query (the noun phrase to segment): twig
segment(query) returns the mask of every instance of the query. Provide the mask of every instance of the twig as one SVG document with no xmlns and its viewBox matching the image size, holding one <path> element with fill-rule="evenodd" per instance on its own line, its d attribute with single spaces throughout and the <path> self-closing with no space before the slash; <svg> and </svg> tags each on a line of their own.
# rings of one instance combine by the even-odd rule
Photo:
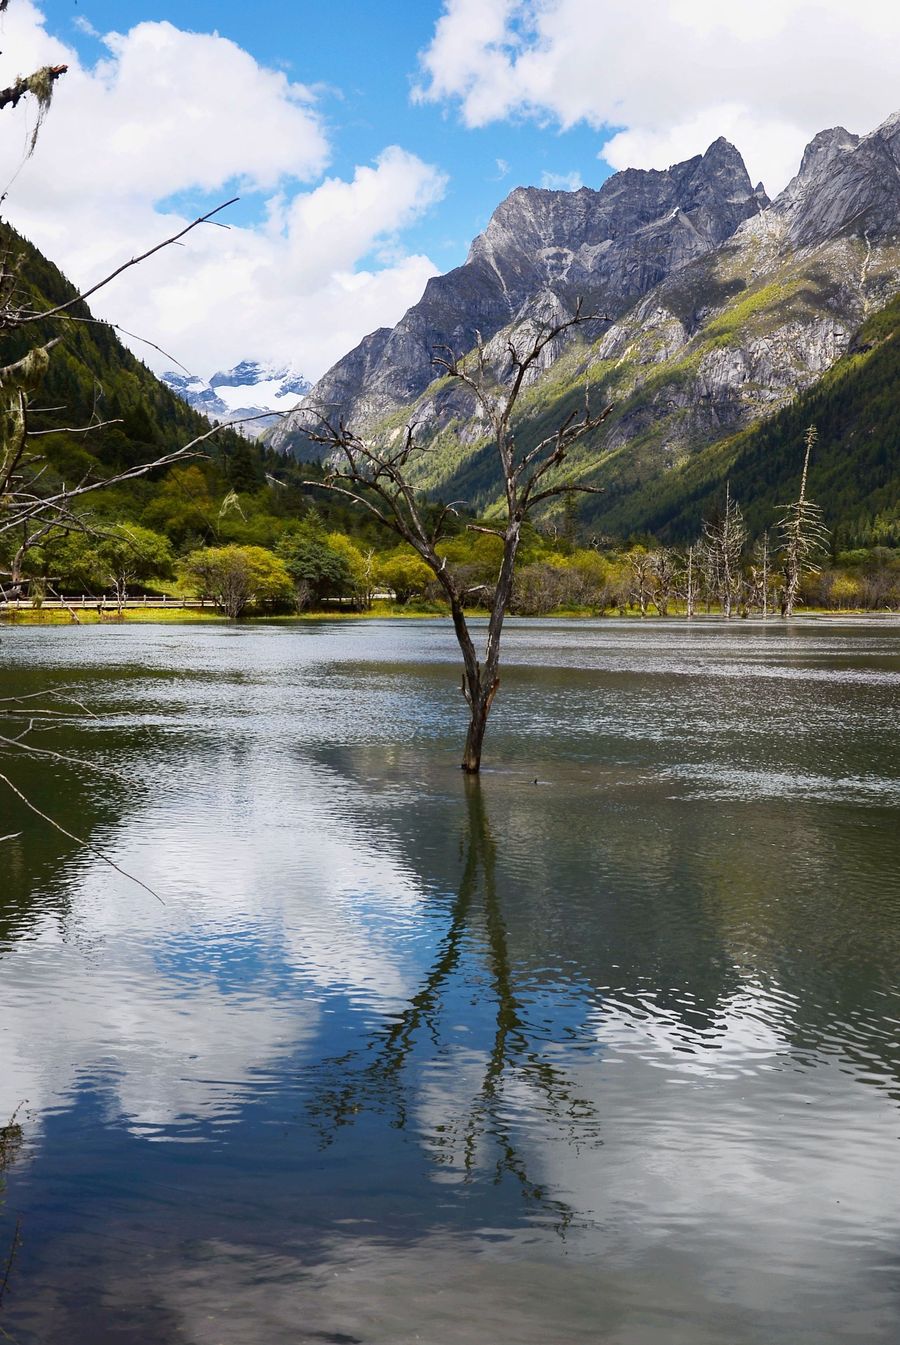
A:
<svg viewBox="0 0 900 1345">
<path fill-rule="evenodd" d="M 95 846 L 69 831 L 51 817 L 36 807 L 8 777 L 0 772 L 0 782 L 4 783 L 24 804 L 29 810 L 61 834 L 97 856 L 104 863 L 145 890 L 163 906 L 167 905 L 162 897 L 147 884 L 118 865 Z"/>
<path fill-rule="evenodd" d="M 221 204 L 205 214 L 195 219 L 180 231 L 124 263 L 94 285 L 65 302 L 48 310 L 20 315 L 20 323 L 43 320 L 65 311 L 88 298 L 127 270 L 141 263 L 159 251 L 175 243 L 198 226 L 211 220 L 213 216 L 237 202 L 241 198 L 235 197 Z"/>
</svg>

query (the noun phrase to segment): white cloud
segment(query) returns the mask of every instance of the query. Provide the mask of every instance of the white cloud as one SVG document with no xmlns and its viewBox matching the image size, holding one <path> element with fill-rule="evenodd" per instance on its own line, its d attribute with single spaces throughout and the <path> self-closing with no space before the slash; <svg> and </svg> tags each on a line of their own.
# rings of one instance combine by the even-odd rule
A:
<svg viewBox="0 0 900 1345">
<path fill-rule="evenodd" d="M 522 115 L 555 122 L 566 129 L 580 122 L 617 131 L 602 154 L 615 167 L 660 167 L 703 150 L 722 133 L 739 145 L 754 181 L 762 177 L 771 193 L 781 189 L 795 170 L 805 143 L 819 130 L 840 122 L 857 131 L 868 131 L 896 109 L 900 42 L 900 7 L 892 0 L 864 0 L 854 7 L 841 0 L 702 0 L 604 0 L 445 0 L 445 11 L 422 58 L 424 80 L 416 95 L 420 100 L 458 100 L 465 123 L 474 126 Z"/>
<path fill-rule="evenodd" d="M 424 898 L 417 879 L 391 851 L 339 813 L 339 782 L 298 762 L 290 765 L 295 812 L 283 811 L 283 774 L 264 768 L 248 776 L 248 763 L 225 752 L 217 769 L 189 779 L 196 810 L 186 817 L 179 793 L 158 792 L 103 839 L 104 850 L 165 898 L 164 907 L 89 854 L 68 877 L 65 913 L 38 917 L 29 936 L 0 951 L 0 978 L 6 990 L 0 1039 L 0 1118 L 8 1118 L 23 1101 L 37 1124 L 48 1110 L 67 1105 L 84 1077 L 96 1076 L 117 1112 L 139 1133 L 175 1132 L 199 1120 L 234 1117 L 260 1073 L 307 1049 L 320 1026 L 323 994 L 345 995 L 374 1014 L 397 1013 L 419 981 L 414 946 L 396 933 L 417 920 Z M 228 984 L 226 948 L 259 964 L 253 977 Z M 288 996 L 273 991 L 270 977 L 292 983 Z M 83 989 L 70 997 L 55 991 L 62 982 Z M 245 845 L 248 829 L 260 844 Z M 314 831 L 315 843 L 297 842 Z"/>
<path fill-rule="evenodd" d="M 544 171 L 541 176 L 541 187 L 552 190 L 558 190 L 575 191 L 584 185 L 582 175 L 576 169 L 568 173 L 557 173 Z"/>
<path fill-rule="evenodd" d="M 6 206 L 10 220 L 84 288 L 121 261 L 183 227 L 193 215 L 192 199 L 267 196 L 263 221 L 247 223 L 247 210 L 227 232 L 209 225 L 96 296 L 93 310 L 165 347 L 193 371 L 205 375 L 245 358 L 290 363 L 315 378 L 373 327 L 395 323 L 437 269 L 426 256 L 408 254 L 399 241 L 399 233 L 442 196 L 446 179 L 437 169 L 395 145 L 385 148 L 372 165 L 359 166 L 349 181 L 323 176 L 331 151 L 313 90 L 259 64 L 236 44 L 217 35 L 184 32 L 167 22 L 143 22 L 124 34 L 107 34 L 104 57 L 93 67 L 82 66 L 75 52 L 47 33 L 41 11 L 31 0 L 19 0 L 3 18 L 0 83 L 44 62 L 69 63 L 69 72 L 60 82 L 35 155 L 14 178 Z M 5 112 L 0 150 L 0 186 L 17 174 L 33 113 L 26 99 L 14 113 Z M 157 369 L 169 363 L 137 343 L 134 349 Z"/>
</svg>

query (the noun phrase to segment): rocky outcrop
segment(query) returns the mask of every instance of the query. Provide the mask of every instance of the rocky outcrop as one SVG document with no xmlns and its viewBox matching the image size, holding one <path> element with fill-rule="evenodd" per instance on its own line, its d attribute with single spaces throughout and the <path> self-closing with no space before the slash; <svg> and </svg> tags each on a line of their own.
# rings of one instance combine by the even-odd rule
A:
<svg viewBox="0 0 900 1345">
<path fill-rule="evenodd" d="M 587 386 L 594 404 L 610 400 L 616 408 L 595 442 L 584 441 L 567 461 L 567 478 L 605 486 L 583 506 L 603 526 L 629 529 L 641 515 L 637 503 L 651 485 L 784 406 L 840 359 L 861 324 L 900 291 L 900 113 L 863 138 L 838 127 L 818 134 L 806 149 L 798 174 L 772 204 L 752 189 L 737 152 L 720 140 L 701 158 L 660 173 L 621 172 L 599 192 L 514 192 L 496 211 L 487 229 L 472 245 L 467 265 L 435 282 L 393 332 L 378 332 L 322 380 L 312 395 L 344 409 L 370 432 L 415 420 L 418 436 L 434 450 L 416 461 L 417 485 L 486 510 L 498 496 L 497 470 L 477 405 L 463 385 L 428 381 L 431 346 L 438 340 L 465 351 L 482 331 L 495 373 L 502 379 L 509 332 L 568 313 L 577 295 L 612 318 L 605 328 L 547 348 L 541 366 L 521 398 L 517 442 L 522 446 L 582 404 Z"/>
<path fill-rule="evenodd" d="M 579 296 L 596 311 L 619 315 L 671 273 L 716 249 L 740 224 L 768 204 L 764 193 L 752 186 L 739 152 L 722 138 L 704 154 L 663 171 L 626 170 L 610 178 L 597 192 L 586 187 L 574 192 L 518 188 L 495 211 L 484 233 L 474 240 L 465 265 L 429 281 L 423 297 L 392 330 L 381 329 L 367 337 L 319 381 L 306 401 L 363 431 L 419 396 L 435 377 L 434 351 L 442 345 L 460 354 L 550 301 L 570 308 Z M 298 429 L 298 420 L 287 420 L 270 439 L 275 447 L 288 448 Z"/>
<path fill-rule="evenodd" d="M 861 138 L 840 127 L 819 133 L 806 149 L 799 172 L 773 205 L 771 214 L 785 226 L 791 242 L 795 247 L 811 246 L 848 229 L 873 241 L 896 238 L 900 229 L 897 209 L 900 180 L 900 116 L 899 112 L 870 134 Z"/>
</svg>

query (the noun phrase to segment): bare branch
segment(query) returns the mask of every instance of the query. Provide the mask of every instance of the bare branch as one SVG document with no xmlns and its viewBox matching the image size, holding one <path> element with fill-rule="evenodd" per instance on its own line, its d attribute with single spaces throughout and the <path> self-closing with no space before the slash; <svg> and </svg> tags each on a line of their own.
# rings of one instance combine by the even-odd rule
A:
<svg viewBox="0 0 900 1345">
<path fill-rule="evenodd" d="M 215 215 L 237 202 L 241 198 L 235 197 L 219 205 L 212 210 L 194 220 L 178 232 L 142 253 L 122 264 L 94 285 L 65 302 L 47 310 L 20 315 L 18 321 L 22 323 L 44 320 L 66 311 L 78 303 L 84 301 L 127 270 L 141 263 L 161 250 L 174 244 L 200 225 L 212 220 Z"/>
<path fill-rule="evenodd" d="M 83 434 L 117 424 L 124 423 L 121 417 L 88 424 L 80 427 L 59 427 L 42 430 L 27 430 L 27 437 L 32 438 L 62 433 L 73 434 Z"/>
<path fill-rule="evenodd" d="M 25 795 L 6 775 L 0 773 L 0 782 L 4 783 L 22 802 L 30 811 L 58 832 L 95 855 L 104 863 L 149 893 L 162 905 L 167 905 L 161 896 L 140 879 L 123 869 L 96 847 L 69 831 L 51 817 L 40 810 Z"/>
<path fill-rule="evenodd" d="M 573 484 L 564 484 L 548 488 L 531 497 L 529 504 L 534 505 L 544 500 L 557 496 L 574 493 L 595 494 L 605 494 L 605 488 L 571 483 Z"/>
<path fill-rule="evenodd" d="M 172 354 L 154 342 L 126 329 L 116 322 L 99 318 L 76 315 L 69 313 L 67 317 L 67 321 L 106 327 L 134 340 L 146 345 L 160 353 L 190 376 L 192 372 Z"/>
<path fill-rule="evenodd" d="M 471 523 L 466 525 L 467 531 L 476 532 L 496 537 L 502 540 L 505 538 L 505 534 L 502 530 Z"/>
</svg>

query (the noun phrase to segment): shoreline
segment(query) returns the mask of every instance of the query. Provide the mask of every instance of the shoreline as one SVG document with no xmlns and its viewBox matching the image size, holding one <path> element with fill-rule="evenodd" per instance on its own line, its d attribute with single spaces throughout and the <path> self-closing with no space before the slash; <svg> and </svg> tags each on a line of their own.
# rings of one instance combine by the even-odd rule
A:
<svg viewBox="0 0 900 1345">
<path fill-rule="evenodd" d="M 281 624 L 286 625 L 341 621 L 398 620 L 449 620 L 449 611 L 424 611 L 382 606 L 361 612 L 344 610 L 283 614 L 252 614 L 231 620 L 217 611 L 161 605 L 126 609 L 123 614 L 100 612 L 92 608 L 77 609 L 77 621 L 66 608 L 0 610 L 0 628 L 22 626 L 40 627 L 119 626 L 131 624 L 164 625 L 214 624 L 241 626 Z M 509 614 L 507 619 L 536 621 L 575 620 L 682 623 L 700 624 L 725 620 L 718 611 L 697 613 L 691 619 L 683 612 L 672 612 L 663 617 L 655 613 L 642 617 L 639 612 L 601 612 L 563 608 L 552 612 L 536 614 Z M 807 608 L 796 612 L 791 620 L 811 618 L 887 620 L 900 618 L 900 612 L 885 610 Z M 730 624 L 783 622 L 779 613 L 770 613 L 765 618 L 756 612 L 745 617 L 738 615 L 729 619 Z M 486 612 L 471 610 L 465 614 L 470 618 L 488 617 Z"/>
</svg>

